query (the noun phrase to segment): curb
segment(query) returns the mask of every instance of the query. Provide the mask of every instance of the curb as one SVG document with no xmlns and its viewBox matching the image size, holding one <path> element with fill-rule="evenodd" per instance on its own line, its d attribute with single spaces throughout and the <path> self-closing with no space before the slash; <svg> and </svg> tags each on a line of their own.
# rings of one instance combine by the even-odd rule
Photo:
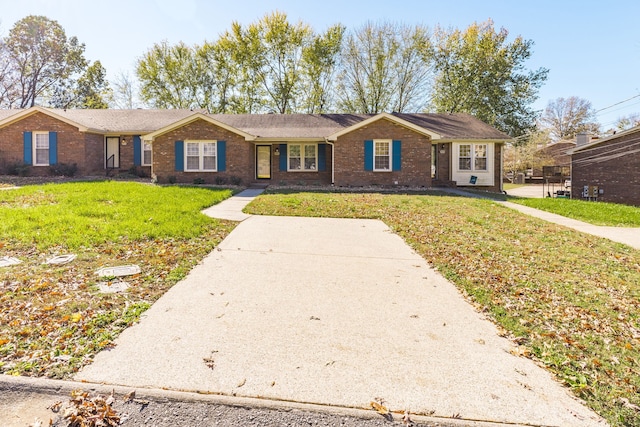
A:
<svg viewBox="0 0 640 427">
<path fill-rule="evenodd" d="M 249 409 L 257 409 L 281 411 L 289 411 L 293 410 L 347 416 L 366 420 L 380 419 L 381 416 L 371 409 L 356 408 L 290 401 L 282 401 L 252 397 L 232 396 L 163 389 L 127 387 L 112 385 L 28 377 L 19 377 L 0 375 L 0 393 L 27 393 L 55 397 L 69 397 L 72 391 L 80 389 L 84 391 L 107 396 L 113 392 L 118 395 L 125 395 L 135 389 L 136 397 L 159 404 L 171 401 L 185 403 L 201 403 Z M 513 424 L 470 420 L 441 418 L 416 415 L 412 414 L 411 418 L 416 423 L 434 425 L 441 427 L 490 427 L 513 426 Z M 402 412 L 393 412 L 395 421 L 402 418 Z"/>
</svg>

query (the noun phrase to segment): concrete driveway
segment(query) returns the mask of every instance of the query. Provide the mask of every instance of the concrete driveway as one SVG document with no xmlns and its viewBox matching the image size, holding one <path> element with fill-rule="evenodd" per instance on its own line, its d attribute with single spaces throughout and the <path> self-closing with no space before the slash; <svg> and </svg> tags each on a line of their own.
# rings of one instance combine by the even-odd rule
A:
<svg viewBox="0 0 640 427">
<path fill-rule="evenodd" d="M 512 355 L 513 345 L 465 301 L 458 291 L 380 221 L 365 220 L 249 216 L 205 260 L 147 311 L 140 323 L 123 332 L 115 348 L 98 354 L 94 363 L 77 374 L 76 380 L 137 387 L 149 387 L 368 409 L 371 400 L 382 398 L 390 409 L 452 419 L 490 421 L 530 425 L 594 426 L 606 424 L 529 359 Z"/>
</svg>

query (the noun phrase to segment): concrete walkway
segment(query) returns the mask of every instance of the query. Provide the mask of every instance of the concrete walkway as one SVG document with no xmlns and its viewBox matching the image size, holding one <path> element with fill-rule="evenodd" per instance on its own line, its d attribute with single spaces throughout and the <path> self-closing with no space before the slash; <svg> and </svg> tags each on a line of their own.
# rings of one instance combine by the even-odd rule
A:
<svg viewBox="0 0 640 427">
<path fill-rule="evenodd" d="M 470 306 L 458 291 L 379 220 L 242 216 L 242 221 L 216 249 L 147 311 L 140 323 L 122 332 L 114 349 L 97 354 L 95 362 L 78 373 L 75 380 L 109 384 L 177 390 L 353 408 L 368 408 L 371 401 L 379 397 L 393 410 L 423 414 L 440 421 L 455 419 L 463 424 L 476 426 L 483 422 L 553 426 L 600 426 L 606 424 L 531 360 L 513 355 L 511 342 L 499 336 L 495 326 Z M 234 209 L 252 197 L 241 194 L 206 212 L 228 218 Z"/>
<path fill-rule="evenodd" d="M 263 189 L 257 189 L 249 188 L 218 204 L 212 206 L 204 210 L 203 213 L 214 218 L 236 221 L 243 221 L 251 216 L 242 212 L 245 206 L 249 204 L 253 199 L 264 191 Z"/>
<path fill-rule="evenodd" d="M 600 226 L 594 225 L 555 214 L 510 202 L 497 202 L 526 214 L 532 216 L 586 233 L 628 245 L 636 249 L 640 249 L 640 228 L 635 227 L 622 227 Z M 544 189 L 548 189 L 550 186 L 537 185 L 533 184 L 515 188 L 507 191 L 508 196 L 513 196 L 531 198 L 541 198 L 545 197 Z M 556 189 L 562 189 L 561 184 L 556 184 Z"/>
<path fill-rule="evenodd" d="M 525 206 L 510 202 L 496 202 L 526 214 L 532 216 L 586 233 L 628 245 L 636 249 L 640 249 L 640 228 L 622 227 L 598 226 L 544 211 Z"/>
</svg>

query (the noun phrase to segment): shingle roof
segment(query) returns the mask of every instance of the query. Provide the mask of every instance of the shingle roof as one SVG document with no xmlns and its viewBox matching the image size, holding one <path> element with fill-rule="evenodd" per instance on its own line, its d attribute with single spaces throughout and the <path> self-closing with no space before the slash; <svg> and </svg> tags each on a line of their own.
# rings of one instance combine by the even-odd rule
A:
<svg viewBox="0 0 640 427">
<path fill-rule="evenodd" d="M 67 110 L 53 110 L 56 114 L 83 125 L 93 130 L 101 131 L 107 133 L 133 133 L 137 132 L 144 133 L 151 132 L 183 119 L 197 112 L 204 112 L 199 110 L 198 111 L 181 109 L 161 109 L 155 110 L 135 109 L 129 110 L 107 109 L 71 109 Z"/>
<path fill-rule="evenodd" d="M 215 120 L 252 135 L 263 138 L 300 138 L 321 139 L 362 122 L 377 115 L 371 114 L 206 114 Z M 168 126 L 197 113 L 206 113 L 202 111 L 171 109 L 155 110 L 141 109 L 125 110 L 107 109 L 101 110 L 93 109 L 44 109 L 93 131 L 104 133 L 150 133 Z M 511 138 L 487 124 L 467 114 L 392 113 L 395 117 L 438 134 L 444 139 L 484 139 L 507 140 Z M 5 119 L 24 110 L 0 110 L 0 120 Z"/>
<path fill-rule="evenodd" d="M 445 139 L 511 139 L 508 135 L 470 115 L 461 113 L 445 113 L 441 114 L 425 113 L 394 113 L 393 115 L 419 126 L 430 130 L 439 134 Z"/>
<path fill-rule="evenodd" d="M 375 114 L 322 114 L 318 115 L 302 114 L 291 114 L 283 115 L 277 114 L 255 115 L 219 115 L 211 115 L 214 119 L 246 132 L 260 137 L 271 138 L 285 137 L 296 138 L 322 138 L 359 123 L 367 119 L 375 116 Z M 412 114 L 400 113 L 392 114 L 401 119 L 439 134 L 445 139 L 488 139 L 509 140 L 509 136 L 502 132 L 468 114 L 439 114 L 417 113 Z"/>
<path fill-rule="evenodd" d="M 214 119 L 256 136 L 266 138 L 279 138 L 283 137 L 296 138 L 323 138 L 346 127 L 362 121 L 365 116 L 347 115 L 341 115 L 283 114 L 228 115 L 217 114 L 210 116 Z"/>
</svg>

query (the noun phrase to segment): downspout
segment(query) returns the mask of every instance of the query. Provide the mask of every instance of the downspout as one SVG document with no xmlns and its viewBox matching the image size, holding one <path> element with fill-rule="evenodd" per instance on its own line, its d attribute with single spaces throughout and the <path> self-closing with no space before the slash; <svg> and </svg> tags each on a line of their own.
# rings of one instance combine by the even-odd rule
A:
<svg viewBox="0 0 640 427">
<path fill-rule="evenodd" d="M 152 183 L 157 183 L 158 179 L 157 175 L 154 172 L 153 157 L 154 159 L 153 153 L 154 149 L 153 144 L 155 138 L 147 139 L 145 139 L 143 135 L 140 135 L 141 144 L 141 148 L 143 152 L 144 151 L 143 149 L 145 141 L 151 145 L 151 152 L 152 158 L 150 172 Z M 143 155 L 143 153 L 140 154 Z"/>
<path fill-rule="evenodd" d="M 500 146 L 500 156 L 499 187 L 499 192 L 505 194 L 504 188 L 503 188 L 504 164 L 504 149 L 505 143 L 501 143 Z"/>
<path fill-rule="evenodd" d="M 335 183 L 335 162 L 334 164 L 335 156 L 334 143 L 330 142 L 325 136 L 325 142 L 331 146 L 332 157 L 331 162 L 331 169 L 332 167 L 331 174 L 331 185 L 333 186 Z"/>
</svg>

